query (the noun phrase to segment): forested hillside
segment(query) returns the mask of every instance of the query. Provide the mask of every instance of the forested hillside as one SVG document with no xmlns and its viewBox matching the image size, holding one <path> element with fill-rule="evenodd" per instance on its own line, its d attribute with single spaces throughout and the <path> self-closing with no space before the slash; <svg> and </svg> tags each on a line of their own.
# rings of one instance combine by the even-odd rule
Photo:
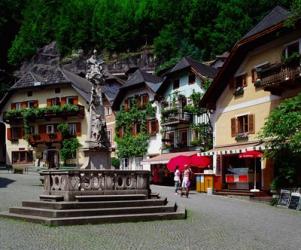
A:
<svg viewBox="0 0 301 250">
<path fill-rule="evenodd" d="M 21 62 L 35 53 L 38 48 L 56 39 L 62 56 L 68 54 L 74 49 L 83 49 L 90 52 L 94 47 L 100 51 L 104 50 L 110 53 L 134 51 L 145 45 L 154 45 L 156 55 L 162 63 L 169 64 L 184 55 L 189 55 L 199 60 L 208 60 L 230 48 L 240 38 L 270 10 L 277 5 L 281 5 L 287 8 L 291 8 L 293 2 L 300 6 L 300 0 L 174 0 L 0 0 L 0 35 L 1 39 L 0 62 L 0 69 L 7 69 L 9 65 L 17 65 Z"/>
</svg>

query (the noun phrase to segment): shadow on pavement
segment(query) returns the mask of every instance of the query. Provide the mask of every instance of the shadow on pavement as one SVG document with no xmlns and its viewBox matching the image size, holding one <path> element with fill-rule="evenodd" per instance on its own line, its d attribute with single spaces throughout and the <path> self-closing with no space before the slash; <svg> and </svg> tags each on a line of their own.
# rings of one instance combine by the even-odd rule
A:
<svg viewBox="0 0 301 250">
<path fill-rule="evenodd" d="M 5 188 L 6 187 L 10 184 L 16 181 L 14 180 L 13 180 L 6 178 L 0 177 L 0 188 Z"/>
</svg>

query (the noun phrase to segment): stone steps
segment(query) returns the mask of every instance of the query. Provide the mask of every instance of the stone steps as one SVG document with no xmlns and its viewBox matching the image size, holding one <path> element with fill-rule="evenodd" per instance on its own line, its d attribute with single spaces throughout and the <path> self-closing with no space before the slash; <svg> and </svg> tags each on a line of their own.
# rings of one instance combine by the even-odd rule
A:
<svg viewBox="0 0 301 250">
<path fill-rule="evenodd" d="M 24 207 L 43 208 L 50 209 L 76 209 L 103 208 L 126 207 L 150 206 L 159 206 L 166 205 L 167 203 L 167 199 L 165 198 L 160 198 L 158 199 L 136 200 L 104 201 L 100 201 L 90 202 L 92 201 L 84 202 L 66 202 L 32 201 L 23 201 L 22 204 L 23 208 Z"/>
<path fill-rule="evenodd" d="M 158 206 L 131 207 L 114 208 L 82 209 L 55 210 L 51 209 L 32 208 L 26 207 L 27 208 L 21 207 L 14 207 L 9 209 L 9 212 L 13 214 L 17 214 L 37 216 L 44 217 L 56 218 L 69 217 L 73 217 L 96 216 L 110 215 L 129 214 L 152 213 L 157 213 L 172 212 L 176 211 L 177 208 L 175 204 L 174 205 Z"/>
<path fill-rule="evenodd" d="M 22 207 L 14 207 L 9 209 L 9 212 L 0 213 L 0 216 L 10 218 L 21 219 L 27 221 L 40 223 L 48 225 L 65 225 L 88 224 L 107 223 L 128 222 L 169 219 L 182 219 L 186 218 L 186 210 L 178 208 L 176 204 L 169 204 L 166 198 L 160 198 L 159 195 L 150 196 L 154 198 L 149 198 L 145 195 L 137 194 L 128 194 L 124 195 L 92 195 L 76 196 L 76 201 L 56 201 L 55 197 L 50 197 L 54 199 L 43 201 L 22 201 Z"/>
<path fill-rule="evenodd" d="M 126 194 L 122 195 L 79 195 L 75 196 L 75 199 L 80 202 L 83 201 L 102 201 L 121 200 L 138 200 L 147 199 L 147 196 L 143 194 Z"/>
<path fill-rule="evenodd" d="M 186 210 L 178 208 L 176 212 L 154 213 L 128 214 L 97 216 L 74 217 L 62 218 L 48 218 L 37 216 L 22 215 L 18 214 L 4 212 L 0 214 L 0 216 L 8 218 L 16 219 L 20 219 L 24 221 L 39 223 L 51 226 L 71 225 L 92 224 L 114 223 L 131 222 L 145 221 L 162 220 L 167 220 L 186 219 Z"/>
</svg>

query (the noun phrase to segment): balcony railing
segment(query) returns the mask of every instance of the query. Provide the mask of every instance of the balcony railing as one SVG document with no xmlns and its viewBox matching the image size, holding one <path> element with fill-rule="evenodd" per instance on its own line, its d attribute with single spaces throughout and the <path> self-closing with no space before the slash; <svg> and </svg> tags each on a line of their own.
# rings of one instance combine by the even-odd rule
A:
<svg viewBox="0 0 301 250">
<path fill-rule="evenodd" d="M 60 118 L 58 117 L 64 118 L 72 116 L 76 116 L 80 118 L 83 118 L 85 114 L 84 106 L 80 105 L 67 105 L 63 106 L 54 106 L 43 108 L 22 109 L 18 110 L 11 110 L 7 112 L 4 112 L 3 118 L 6 123 L 17 123 L 22 121 L 24 117 L 25 113 L 30 122 L 38 119 L 43 119 Z"/>
<path fill-rule="evenodd" d="M 43 133 L 35 135 L 30 135 L 29 138 L 29 144 L 33 146 L 39 144 L 52 143 L 61 142 L 63 138 L 62 139 L 62 134 L 59 132 L 55 132 L 57 133 Z"/>
<path fill-rule="evenodd" d="M 172 109 L 168 110 L 169 109 L 162 111 L 162 126 L 175 125 L 182 123 L 190 123 L 192 119 L 192 117 L 190 113 L 181 111 L 177 109 Z"/>
<path fill-rule="evenodd" d="M 269 91 L 273 94 L 280 94 L 285 90 L 293 87 L 297 87 L 298 81 L 300 81 L 301 75 L 301 69 L 300 64 L 293 64 L 289 65 L 281 63 L 270 66 L 269 68 L 263 70 L 259 75 L 260 79 L 260 83 L 256 85 L 265 89 L 263 90 Z"/>
</svg>

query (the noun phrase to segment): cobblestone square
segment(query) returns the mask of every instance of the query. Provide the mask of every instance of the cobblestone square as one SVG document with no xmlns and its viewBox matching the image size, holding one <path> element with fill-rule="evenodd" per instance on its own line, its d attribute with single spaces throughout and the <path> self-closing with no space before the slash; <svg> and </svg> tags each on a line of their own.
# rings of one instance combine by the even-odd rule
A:
<svg viewBox="0 0 301 250">
<path fill-rule="evenodd" d="M 50 227 L 42 225 L 7 219 L 0 218 L 0 249 L 103 249 L 241 249 L 300 249 L 301 243 L 301 212 L 273 207 L 268 205 L 249 201 L 217 196 L 210 196 L 193 192 L 188 199 L 175 195 L 172 187 L 158 186 L 152 186 L 152 191 L 167 197 L 170 202 L 176 202 L 180 206 L 186 207 L 188 211 L 188 220 L 112 224 L 56 227 Z M 9 207 L 21 205 L 21 200 L 37 200 L 39 194 L 43 191 L 39 179 L 39 175 L 32 173 L 22 175 L 9 173 L 0 170 L 0 211 L 6 211 Z"/>
</svg>

